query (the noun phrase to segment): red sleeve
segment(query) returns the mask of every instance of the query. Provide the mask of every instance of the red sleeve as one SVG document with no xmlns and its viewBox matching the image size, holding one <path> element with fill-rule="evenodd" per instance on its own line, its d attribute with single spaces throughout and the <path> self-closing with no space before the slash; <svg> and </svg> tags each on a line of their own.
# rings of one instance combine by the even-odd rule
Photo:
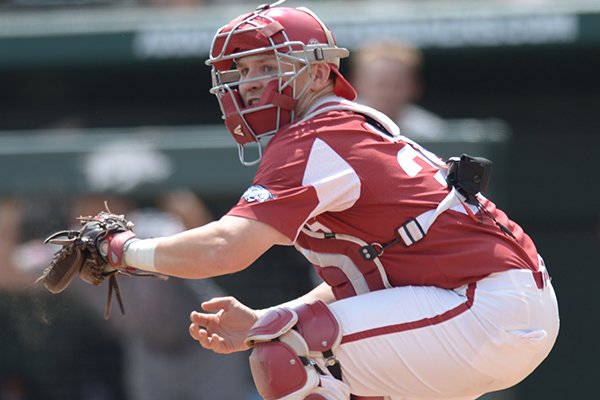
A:
<svg viewBox="0 0 600 400">
<path fill-rule="evenodd" d="M 252 185 L 244 194 L 238 203 L 229 211 L 227 215 L 243 217 L 260 221 L 270 225 L 288 237 L 291 241 L 295 241 L 297 235 L 299 231 L 304 224 L 313 208 L 310 204 L 316 204 L 317 200 L 315 190 L 311 187 L 299 187 L 282 191 L 271 191 L 260 185 Z M 253 198 L 253 193 L 262 192 L 265 196 L 268 191 L 272 197 L 263 200 Z"/>
<path fill-rule="evenodd" d="M 246 190 L 239 202 L 228 214 L 254 219 L 269 224 L 284 234 L 293 242 L 308 219 L 327 212 L 338 212 L 351 207 L 360 196 L 360 179 L 354 169 L 338 151 L 345 139 L 361 120 L 353 118 L 345 125 L 334 124 L 334 129 L 329 126 L 330 117 L 309 121 L 299 126 L 277 133 L 267 146 L 252 186 Z M 363 131 L 359 129 L 361 139 L 365 136 Z M 341 115 L 347 119 L 346 114 Z"/>
<path fill-rule="evenodd" d="M 302 149 L 310 149 L 312 141 L 308 138 L 291 141 L 286 141 L 284 137 L 285 133 L 281 132 L 272 139 L 265 152 L 259 168 L 251 186 L 245 191 L 237 205 L 230 210 L 227 215 L 244 217 L 260 221 L 269 224 L 293 241 L 309 216 L 318 204 L 318 199 L 315 189 L 310 185 L 302 185 L 302 179 L 306 165 L 305 155 L 309 152 Z M 295 151 L 290 150 L 292 142 Z"/>
</svg>

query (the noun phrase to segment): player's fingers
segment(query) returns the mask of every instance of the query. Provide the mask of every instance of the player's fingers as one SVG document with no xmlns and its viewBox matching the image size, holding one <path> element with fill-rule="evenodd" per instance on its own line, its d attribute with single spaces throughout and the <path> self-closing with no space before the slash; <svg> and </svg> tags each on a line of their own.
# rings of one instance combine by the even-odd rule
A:
<svg viewBox="0 0 600 400">
<path fill-rule="evenodd" d="M 202 347 L 206 349 L 213 350 L 212 341 L 210 336 L 209 336 L 207 331 L 205 330 L 200 329 L 198 332 L 198 341 Z"/>
<path fill-rule="evenodd" d="M 217 311 L 222 309 L 226 310 L 230 307 L 234 300 L 232 297 L 217 297 L 204 302 L 201 305 L 202 309 L 206 311 Z"/>
<path fill-rule="evenodd" d="M 202 327 L 207 327 L 212 323 L 218 323 L 218 316 L 214 314 L 209 314 L 201 313 L 194 311 L 193 310 L 190 314 L 190 321 L 193 323 L 198 325 Z"/>
<path fill-rule="evenodd" d="M 199 342 L 201 346 L 207 349 L 212 350 L 212 337 L 208 335 L 208 332 L 204 329 L 201 328 L 194 324 L 190 324 L 189 331 L 192 338 Z"/>
<path fill-rule="evenodd" d="M 189 330 L 190 336 L 195 340 L 199 340 L 199 333 L 200 327 L 196 324 L 192 323 L 191 325 L 190 323 Z"/>
<path fill-rule="evenodd" d="M 193 323 L 199 324 L 200 322 L 200 320 L 204 319 L 199 312 L 195 311 L 192 311 L 190 314 L 190 321 Z"/>
<path fill-rule="evenodd" d="M 209 337 L 208 337 L 210 344 L 212 350 L 217 353 L 229 353 L 229 350 L 227 345 L 225 339 L 221 337 L 216 334 L 213 334 Z"/>
<path fill-rule="evenodd" d="M 203 348 L 210 350 L 217 353 L 229 353 L 228 347 L 227 347 L 225 339 L 216 334 L 209 335 L 206 330 L 200 329 L 198 332 L 198 341 Z"/>
</svg>

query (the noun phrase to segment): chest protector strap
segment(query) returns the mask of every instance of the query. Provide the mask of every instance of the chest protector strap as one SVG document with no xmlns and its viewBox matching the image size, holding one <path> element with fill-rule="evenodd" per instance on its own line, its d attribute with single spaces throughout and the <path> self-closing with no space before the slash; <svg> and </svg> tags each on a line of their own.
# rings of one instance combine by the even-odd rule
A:
<svg viewBox="0 0 600 400">
<path fill-rule="evenodd" d="M 328 375 L 327 366 L 337 364 L 332 350 L 339 345 L 341 338 L 340 324 L 324 302 L 317 301 L 292 308 L 282 308 L 271 310 L 256 322 L 246 338 L 246 344 L 253 348 L 250 358 L 250 365 L 253 378 L 259 394 L 266 400 L 284 399 L 289 400 L 335 400 L 339 396 L 329 391 L 321 385 L 321 375 Z"/>
</svg>

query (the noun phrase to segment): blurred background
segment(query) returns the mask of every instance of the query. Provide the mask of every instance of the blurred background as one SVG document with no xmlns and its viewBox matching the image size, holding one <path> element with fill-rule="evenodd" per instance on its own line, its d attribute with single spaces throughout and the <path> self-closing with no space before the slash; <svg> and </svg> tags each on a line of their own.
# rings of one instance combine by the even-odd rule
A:
<svg viewBox="0 0 600 400">
<path fill-rule="evenodd" d="M 217 101 L 208 92 L 211 84 L 209 68 L 204 64 L 214 32 L 229 20 L 258 6 L 256 2 L 225 0 L 0 0 L 0 400 L 255 399 L 245 357 L 213 358 L 187 337 L 187 316 L 204 298 L 231 293 L 253 307 L 266 307 L 302 294 L 313 284 L 310 269 L 291 249 L 275 248 L 241 274 L 200 282 L 120 279 L 127 315 L 122 317 L 114 303 L 110 321 L 103 320 L 106 287 L 98 289 L 77 282 L 57 297 L 32 284 L 55 249 L 40 243 L 50 232 L 76 224 L 75 216 L 98 213 L 107 199 L 113 212 L 126 213 L 145 236 L 160 236 L 202 224 L 227 212 L 250 183 L 255 169 L 240 166 L 235 144 L 222 125 Z M 597 338 L 599 305 L 596 285 L 600 280 L 600 187 L 597 175 L 600 140 L 600 1 L 556 0 L 432 0 L 408 1 L 309 0 L 287 2 L 288 6 L 309 6 L 333 31 L 338 43 L 354 52 L 341 70 L 355 82 L 362 100 L 399 105 L 388 113 L 403 126 L 403 132 L 445 158 L 465 153 L 489 158 L 495 163 L 489 196 L 533 237 L 550 270 L 559 299 L 562 328 L 555 349 L 542 366 L 517 387 L 485 398 L 530 399 L 596 398 L 599 346 Z M 411 50 L 379 62 L 367 49 L 399 41 Z M 358 55 L 364 53 L 369 69 L 361 68 Z M 389 72 L 395 59 L 403 69 Z M 374 79 L 385 76 L 396 78 L 392 83 Z"/>
</svg>

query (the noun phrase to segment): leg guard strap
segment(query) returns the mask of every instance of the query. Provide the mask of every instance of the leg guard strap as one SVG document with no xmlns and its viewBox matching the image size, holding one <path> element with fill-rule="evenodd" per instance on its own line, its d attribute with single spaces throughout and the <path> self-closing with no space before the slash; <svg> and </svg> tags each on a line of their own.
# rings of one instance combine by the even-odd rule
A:
<svg viewBox="0 0 600 400">
<path fill-rule="evenodd" d="M 340 325 L 336 318 L 325 303 L 319 301 L 303 305 L 293 308 L 298 315 L 298 321 L 296 327 L 297 331 L 306 339 L 309 350 L 311 356 L 316 357 L 324 357 L 325 365 L 331 374 L 337 379 L 342 380 L 341 368 L 332 351 L 332 348 L 337 347 L 341 340 Z"/>
</svg>

